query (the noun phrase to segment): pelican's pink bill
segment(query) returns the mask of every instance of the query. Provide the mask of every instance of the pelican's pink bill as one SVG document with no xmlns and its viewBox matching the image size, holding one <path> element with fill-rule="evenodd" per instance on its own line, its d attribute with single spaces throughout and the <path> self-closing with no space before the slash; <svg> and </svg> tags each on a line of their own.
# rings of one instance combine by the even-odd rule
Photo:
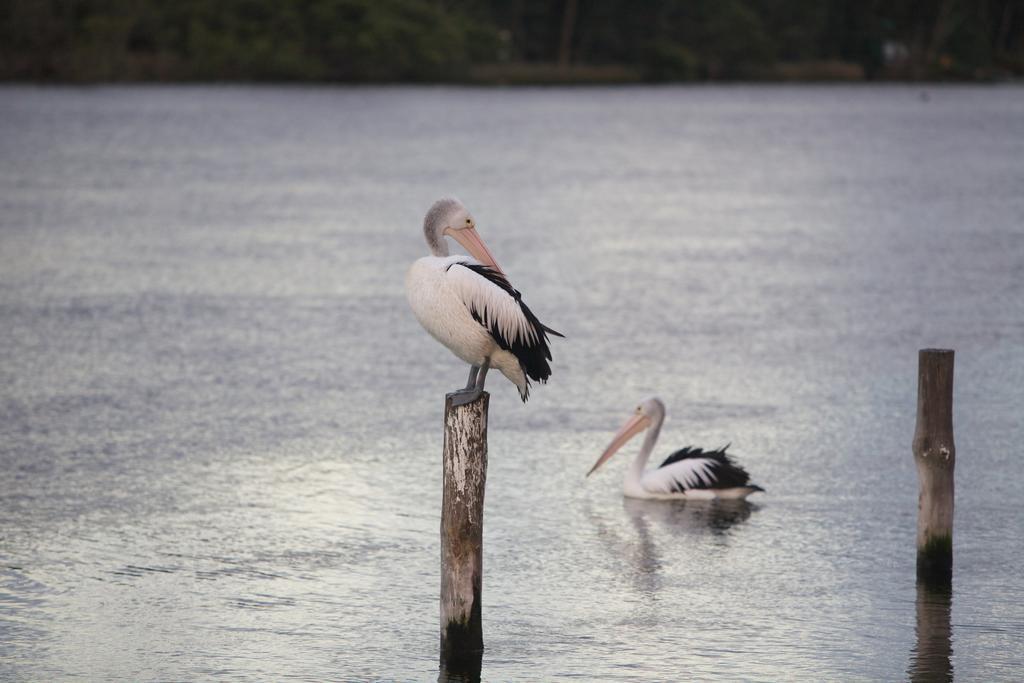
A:
<svg viewBox="0 0 1024 683">
<path fill-rule="evenodd" d="M 646 416 L 640 414 L 636 414 L 629 419 L 616 434 L 610 444 L 587 474 L 588 477 L 610 458 L 626 443 L 634 436 L 648 428 L 652 421 Z"/>
<path fill-rule="evenodd" d="M 494 257 L 474 228 L 470 227 L 469 228 L 457 229 L 445 228 L 444 234 L 450 235 L 471 254 L 475 258 L 483 264 L 492 268 L 503 275 L 505 273 L 497 263 Z"/>
</svg>

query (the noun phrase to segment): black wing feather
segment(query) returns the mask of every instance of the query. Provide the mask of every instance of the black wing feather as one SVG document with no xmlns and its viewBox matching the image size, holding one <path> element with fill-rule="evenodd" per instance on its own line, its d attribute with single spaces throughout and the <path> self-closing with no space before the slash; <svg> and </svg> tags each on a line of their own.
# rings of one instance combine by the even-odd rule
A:
<svg viewBox="0 0 1024 683">
<path fill-rule="evenodd" d="M 696 447 L 686 447 L 670 455 L 659 467 L 663 467 L 687 459 L 705 459 L 710 461 L 711 483 L 701 482 L 695 486 L 685 487 L 679 482 L 677 492 L 683 492 L 686 488 L 705 489 L 722 489 L 738 487 L 748 487 L 763 491 L 759 486 L 750 483 L 749 474 L 728 455 L 726 451 L 729 444 L 719 449 L 706 451 Z"/>
<path fill-rule="evenodd" d="M 548 333 L 563 338 L 562 334 L 542 324 L 536 316 L 522 300 L 521 293 L 515 289 L 501 273 L 485 265 L 463 262 L 459 264 L 471 270 L 500 288 L 517 302 L 524 316 L 536 334 L 534 342 L 519 338 L 512 341 L 505 339 L 496 326 L 486 326 L 480 313 L 471 307 L 470 312 L 474 319 L 487 329 L 500 348 L 513 354 L 518 360 L 527 378 L 545 383 L 552 373 L 549 362 L 552 358 L 548 344 Z"/>
</svg>

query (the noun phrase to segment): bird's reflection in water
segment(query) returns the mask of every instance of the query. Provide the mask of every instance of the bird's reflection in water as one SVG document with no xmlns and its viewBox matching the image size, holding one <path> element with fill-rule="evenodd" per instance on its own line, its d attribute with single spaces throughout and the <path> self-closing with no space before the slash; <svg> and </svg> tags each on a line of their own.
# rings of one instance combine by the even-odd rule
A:
<svg viewBox="0 0 1024 683">
<path fill-rule="evenodd" d="M 463 658 L 452 660 L 441 659 L 438 679 L 438 683 L 479 683 L 481 679 L 482 658 L 483 652 L 478 653 L 469 653 Z"/>
<path fill-rule="evenodd" d="M 649 533 L 649 524 L 655 523 L 673 535 L 688 535 L 710 533 L 714 535 L 727 536 L 731 528 L 748 519 L 757 506 L 745 500 L 678 501 L 672 500 L 667 501 L 623 498 L 623 506 L 641 537 Z"/>
<path fill-rule="evenodd" d="M 624 558 L 631 569 L 630 574 L 637 592 L 654 599 L 662 587 L 661 571 L 664 561 L 654 537 L 659 533 L 682 537 L 709 534 L 726 538 L 732 528 L 748 519 L 757 506 L 744 500 L 686 501 L 623 498 L 623 508 L 636 532 L 636 538 L 624 539 L 604 525 L 599 524 L 599 533 L 614 556 Z"/>
<path fill-rule="evenodd" d="M 908 673 L 910 680 L 916 682 L 953 681 L 951 626 L 951 612 L 952 590 L 948 583 L 930 584 L 925 581 L 918 580 L 916 602 L 916 644 L 911 653 L 911 661 Z"/>
</svg>

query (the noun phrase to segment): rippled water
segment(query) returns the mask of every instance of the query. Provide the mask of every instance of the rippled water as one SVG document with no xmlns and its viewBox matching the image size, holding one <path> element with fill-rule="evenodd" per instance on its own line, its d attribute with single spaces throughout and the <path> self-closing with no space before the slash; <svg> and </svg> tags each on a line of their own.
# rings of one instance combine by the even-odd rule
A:
<svg viewBox="0 0 1024 683">
<path fill-rule="evenodd" d="M 568 336 L 554 342 L 555 376 L 523 407 L 510 383 L 492 374 L 484 588 L 484 680 L 835 679 L 1016 680 L 1024 663 L 1024 502 L 1019 492 L 1024 473 L 1024 89 L 1017 87 L 763 87 L 571 89 L 214 87 L 0 88 L 0 677 L 6 680 L 331 679 L 429 680 L 437 677 L 441 417 L 444 392 L 465 381 L 465 368 L 417 326 L 403 298 L 404 271 L 425 249 L 419 224 L 436 197 L 456 193 L 475 212 L 480 231 L 541 319 Z M 916 485 L 911 455 L 918 348 L 956 348 L 957 509 L 953 595 L 918 593 L 914 582 Z M 585 482 L 583 475 L 637 401 L 656 392 L 669 412 L 656 457 L 685 444 L 727 443 L 767 492 L 738 507 L 622 500 L 620 479 L 633 448 Z"/>
</svg>

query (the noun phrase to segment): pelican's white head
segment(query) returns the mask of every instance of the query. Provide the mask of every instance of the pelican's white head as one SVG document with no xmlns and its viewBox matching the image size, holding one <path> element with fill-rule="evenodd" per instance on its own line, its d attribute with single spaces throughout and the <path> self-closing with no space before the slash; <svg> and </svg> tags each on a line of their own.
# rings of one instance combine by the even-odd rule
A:
<svg viewBox="0 0 1024 683">
<path fill-rule="evenodd" d="M 436 256 L 448 256 L 449 252 L 444 237 L 448 235 L 458 242 L 475 258 L 483 264 L 503 273 L 493 256 L 476 231 L 475 220 L 468 210 L 458 199 L 448 197 L 437 200 L 429 209 L 424 220 L 424 229 L 425 237 L 432 254 Z"/>
<path fill-rule="evenodd" d="M 644 415 L 653 422 L 659 422 L 663 420 L 665 413 L 665 404 L 657 397 L 650 397 L 642 402 L 636 407 L 635 412 Z"/>
<path fill-rule="evenodd" d="M 655 430 L 659 429 L 665 415 L 665 407 L 662 401 L 656 397 L 651 397 L 637 405 L 632 415 L 614 436 L 612 441 L 586 475 L 589 476 L 608 460 L 624 445 L 633 437 L 653 426 Z"/>
</svg>

